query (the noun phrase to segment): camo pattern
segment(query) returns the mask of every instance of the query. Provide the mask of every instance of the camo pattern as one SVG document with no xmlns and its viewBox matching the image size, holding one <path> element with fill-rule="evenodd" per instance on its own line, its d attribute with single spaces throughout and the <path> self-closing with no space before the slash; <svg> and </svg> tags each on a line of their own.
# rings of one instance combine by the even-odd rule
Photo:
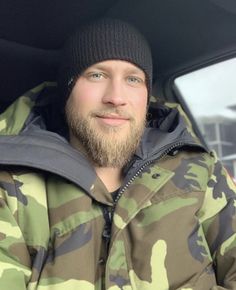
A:
<svg viewBox="0 0 236 290">
<path fill-rule="evenodd" d="M 0 172 L 0 289 L 23 290 L 174 290 L 210 290 L 236 289 L 236 189 L 235 185 L 213 153 L 191 152 L 181 150 L 174 156 L 167 155 L 149 165 L 127 187 L 118 202 L 114 213 L 109 250 L 102 236 L 105 225 L 102 207 L 111 208 L 113 203 L 111 197 L 100 180 L 96 179 L 90 190 L 97 199 L 95 200 L 71 182 L 53 174 L 25 168 L 3 168 Z M 106 199 L 99 200 L 99 196 L 106 196 Z"/>
<path fill-rule="evenodd" d="M 101 206 L 74 185 L 56 176 L 51 175 L 45 180 L 45 176 L 40 173 L 16 170 L 15 172 L 2 171 L 0 175 L 1 196 L 0 209 L 1 224 L 0 245 L 0 289 L 59 289 L 125 289 L 156 290 L 179 289 L 222 289 L 215 285 L 226 285 L 230 289 L 235 289 L 235 282 L 231 281 L 235 271 L 234 261 L 236 241 L 235 208 L 235 186 L 219 163 L 207 154 L 179 153 L 175 159 L 168 157 L 155 163 L 136 178 L 124 193 L 118 203 L 114 216 L 112 238 L 108 256 L 101 237 L 104 226 L 104 221 Z M 99 190 L 104 187 L 96 185 Z"/>
</svg>

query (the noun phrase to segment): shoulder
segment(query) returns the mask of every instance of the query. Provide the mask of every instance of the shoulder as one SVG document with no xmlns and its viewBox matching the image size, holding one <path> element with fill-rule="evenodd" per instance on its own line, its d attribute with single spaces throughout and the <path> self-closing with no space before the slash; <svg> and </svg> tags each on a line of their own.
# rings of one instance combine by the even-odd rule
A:
<svg viewBox="0 0 236 290">
<path fill-rule="evenodd" d="M 38 195 L 45 195 L 46 193 L 45 186 L 46 188 L 45 181 L 45 174 L 41 171 L 29 168 L 20 167 L 4 166 L 0 166 L 0 197 L 6 201 L 9 206 L 15 203 L 22 206 L 25 206 L 29 204 L 29 198 L 35 196 L 36 199 Z"/>
</svg>

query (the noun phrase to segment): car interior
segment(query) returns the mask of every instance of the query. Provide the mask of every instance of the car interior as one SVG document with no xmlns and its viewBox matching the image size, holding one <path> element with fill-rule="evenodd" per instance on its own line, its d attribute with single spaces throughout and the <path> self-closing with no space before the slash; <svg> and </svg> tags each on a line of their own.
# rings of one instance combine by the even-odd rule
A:
<svg viewBox="0 0 236 290">
<path fill-rule="evenodd" d="M 207 145 L 216 151 L 232 176 L 236 179 L 236 133 L 236 113 L 236 89 L 233 78 L 233 73 L 236 77 L 236 0 L 230 0 L 132 0 L 70 0 L 30 1 L 0 0 L 0 73 L 1 77 L 0 86 L 0 112 L 26 91 L 45 81 L 55 81 L 59 62 L 61 49 L 66 38 L 79 26 L 91 20 L 105 16 L 122 19 L 133 24 L 144 34 L 150 44 L 152 52 L 154 65 L 153 86 L 153 96 L 169 102 L 179 103 L 191 121 L 195 132 Z M 211 98 L 204 94 L 210 85 L 214 89 L 216 82 L 226 93 L 216 98 L 214 91 Z M 228 74 L 225 66 L 217 66 L 219 73 L 214 70 L 217 64 L 225 63 L 230 60 L 230 69 Z M 197 76 L 199 72 L 207 88 L 195 86 L 202 83 Z M 201 107 L 206 109 L 204 114 L 196 110 L 196 115 L 194 110 Z M 225 83 L 228 90 L 224 89 L 224 82 L 231 78 L 231 84 Z M 219 112 L 213 112 L 214 105 L 219 108 Z M 189 86 L 196 95 L 188 92 Z M 227 110 L 221 111 L 223 105 Z M 205 68 L 209 68 L 208 73 Z"/>
</svg>

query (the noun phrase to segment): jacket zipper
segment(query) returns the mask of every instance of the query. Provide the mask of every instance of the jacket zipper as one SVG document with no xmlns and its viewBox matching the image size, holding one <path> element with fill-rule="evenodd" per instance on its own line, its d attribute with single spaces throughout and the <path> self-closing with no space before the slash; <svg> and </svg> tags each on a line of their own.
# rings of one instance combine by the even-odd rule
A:
<svg viewBox="0 0 236 290">
<path fill-rule="evenodd" d="M 187 144 L 189 144 L 190 143 L 180 142 L 176 142 L 170 146 L 162 153 L 161 153 L 159 157 L 155 159 L 147 161 L 146 163 L 141 166 L 141 167 L 135 174 L 125 185 L 119 192 L 114 201 L 114 203 L 112 209 L 112 218 L 113 216 L 116 205 L 118 202 L 120 198 L 124 192 L 128 187 L 138 176 L 144 169 L 152 163 L 157 160 L 161 160 L 163 158 L 172 151 L 174 150 L 172 149 L 178 148 Z M 195 143 L 194 145 L 196 145 Z"/>
<path fill-rule="evenodd" d="M 102 233 L 102 237 L 105 245 L 105 249 L 106 255 L 105 260 L 107 259 L 109 248 L 111 236 L 112 218 L 111 211 L 108 206 L 103 206 L 102 208 L 103 216 L 105 221 L 105 225 Z"/>
<path fill-rule="evenodd" d="M 110 211 L 108 207 L 109 206 L 104 206 L 103 209 L 103 214 L 105 221 L 105 225 L 102 236 L 105 242 L 107 255 L 108 255 L 110 243 L 111 235 L 111 227 L 115 209 L 118 202 L 124 192 L 129 186 L 139 175 L 144 169 L 152 163 L 157 160 L 160 160 L 176 148 L 178 148 L 185 145 L 194 145 L 192 146 L 203 148 L 202 146 L 195 143 L 192 144 L 184 142 L 176 142 L 170 146 L 160 154 L 160 156 L 155 159 L 147 161 L 146 163 L 141 166 L 141 167 L 135 174 L 125 185 L 119 192 L 114 201 L 114 203 Z"/>
</svg>

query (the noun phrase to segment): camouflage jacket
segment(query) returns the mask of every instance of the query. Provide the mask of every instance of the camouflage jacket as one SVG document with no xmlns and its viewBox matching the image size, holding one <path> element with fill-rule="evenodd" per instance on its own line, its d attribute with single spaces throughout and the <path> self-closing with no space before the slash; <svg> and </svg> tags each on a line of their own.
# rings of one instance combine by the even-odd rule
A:
<svg viewBox="0 0 236 290">
<path fill-rule="evenodd" d="M 64 137 L 43 122 L 39 114 L 46 116 L 44 109 L 49 99 L 51 84 L 45 84 L 30 91 L 19 99 L 0 115 L 0 163 L 2 169 L 0 173 L 0 289 L 23 290 L 152 290 L 205 290 L 236 289 L 236 239 L 235 186 L 213 154 L 206 151 L 191 132 L 191 128 L 184 125 L 187 121 L 175 108 L 163 108 L 153 112 L 158 118 L 151 122 L 131 163 L 124 169 L 126 178 L 114 204 L 110 194 L 81 153 L 73 149 Z M 39 102 L 43 94 L 44 100 Z"/>
</svg>

